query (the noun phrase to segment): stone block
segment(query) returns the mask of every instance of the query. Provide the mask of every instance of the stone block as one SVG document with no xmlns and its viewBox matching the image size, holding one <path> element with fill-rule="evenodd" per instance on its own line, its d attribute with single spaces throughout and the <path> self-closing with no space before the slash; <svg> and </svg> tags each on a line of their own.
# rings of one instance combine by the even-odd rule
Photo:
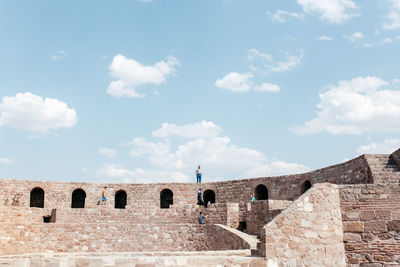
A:
<svg viewBox="0 0 400 267">
<path fill-rule="evenodd" d="M 370 221 L 375 219 L 375 212 L 373 211 L 360 211 L 360 220 L 363 221 Z"/>
<path fill-rule="evenodd" d="M 371 221 L 369 222 L 365 222 L 364 232 L 371 232 L 375 233 L 388 231 L 387 230 L 387 225 L 386 221 Z"/>
<path fill-rule="evenodd" d="M 361 222 L 358 221 L 354 222 L 343 222 L 343 231 L 346 232 L 360 233 L 364 232 L 364 222 Z"/>
<path fill-rule="evenodd" d="M 375 213 L 375 219 L 378 220 L 391 220 L 391 214 L 390 210 L 376 210 Z"/>
</svg>

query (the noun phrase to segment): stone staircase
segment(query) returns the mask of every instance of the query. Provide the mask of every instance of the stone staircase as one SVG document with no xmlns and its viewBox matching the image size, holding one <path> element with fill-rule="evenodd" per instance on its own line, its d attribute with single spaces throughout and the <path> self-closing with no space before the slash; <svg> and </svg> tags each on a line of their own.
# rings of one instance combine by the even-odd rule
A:
<svg viewBox="0 0 400 267">
<path fill-rule="evenodd" d="M 398 184 L 400 180 L 400 169 L 390 157 L 390 155 L 371 155 L 371 157 L 368 157 L 368 160 L 372 174 L 374 184 L 381 184 L 385 185 L 390 184 Z"/>
</svg>

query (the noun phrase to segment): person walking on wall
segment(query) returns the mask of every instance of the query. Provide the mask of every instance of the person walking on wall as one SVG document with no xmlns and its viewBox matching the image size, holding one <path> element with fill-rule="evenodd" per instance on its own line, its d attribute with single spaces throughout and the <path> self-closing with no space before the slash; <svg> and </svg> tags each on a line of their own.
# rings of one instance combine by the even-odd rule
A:
<svg viewBox="0 0 400 267">
<path fill-rule="evenodd" d="M 197 183 L 201 183 L 201 178 L 202 174 L 200 169 L 200 165 L 198 165 L 198 167 L 196 171 L 195 171 L 197 182 Z"/>
<path fill-rule="evenodd" d="M 205 224 L 205 221 L 204 220 L 206 216 L 203 216 L 201 211 L 198 217 L 198 220 L 199 224 Z"/>
<path fill-rule="evenodd" d="M 197 197 L 198 201 L 197 205 L 199 205 L 199 207 L 202 207 L 204 204 L 202 200 L 202 195 L 201 188 L 199 188 L 197 193 Z"/>
<path fill-rule="evenodd" d="M 101 205 L 106 205 L 107 198 L 106 197 L 106 192 L 107 186 L 105 186 L 102 191 L 102 198 Z"/>
</svg>

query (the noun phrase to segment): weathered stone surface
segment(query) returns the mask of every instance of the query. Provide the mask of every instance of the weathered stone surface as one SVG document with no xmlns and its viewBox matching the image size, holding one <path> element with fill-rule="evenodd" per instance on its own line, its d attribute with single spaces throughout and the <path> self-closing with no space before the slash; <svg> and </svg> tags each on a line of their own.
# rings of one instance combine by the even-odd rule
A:
<svg viewBox="0 0 400 267">
<path fill-rule="evenodd" d="M 267 266 L 309 266 L 309 264 L 313 266 L 345 266 L 346 262 L 343 243 L 343 229 L 341 216 L 339 195 L 337 186 L 329 184 L 318 184 L 308 191 L 291 205 L 283 211 L 272 221 L 266 225 L 261 233 L 261 253 L 268 259 Z"/>
</svg>

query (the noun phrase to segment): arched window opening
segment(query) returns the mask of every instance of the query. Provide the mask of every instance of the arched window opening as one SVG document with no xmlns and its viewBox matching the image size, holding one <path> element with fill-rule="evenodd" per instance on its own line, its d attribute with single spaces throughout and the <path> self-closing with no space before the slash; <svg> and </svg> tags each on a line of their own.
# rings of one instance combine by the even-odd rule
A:
<svg viewBox="0 0 400 267">
<path fill-rule="evenodd" d="M 85 204 L 85 202 L 86 194 L 84 190 L 80 189 L 75 189 L 72 194 L 72 197 L 71 208 L 84 208 Z"/>
<path fill-rule="evenodd" d="M 301 187 L 301 194 L 305 193 L 305 192 L 311 188 L 312 186 L 311 182 L 308 180 L 304 182 Z"/>
<path fill-rule="evenodd" d="M 254 191 L 256 200 L 268 200 L 268 190 L 266 186 L 262 184 L 261 184 L 257 186 Z"/>
<path fill-rule="evenodd" d="M 34 207 L 43 208 L 44 206 L 44 190 L 41 188 L 37 187 L 33 189 L 32 190 L 30 194 L 30 207 Z"/>
<path fill-rule="evenodd" d="M 160 208 L 163 209 L 169 208 L 170 205 L 173 205 L 173 192 L 169 189 L 165 189 L 160 192 Z"/>
<path fill-rule="evenodd" d="M 125 209 L 125 208 L 127 201 L 127 195 L 125 191 L 124 190 L 120 190 L 116 192 L 115 197 L 115 208 L 118 209 Z"/>
<path fill-rule="evenodd" d="M 215 194 L 213 190 L 205 190 L 203 194 L 203 199 L 204 205 L 206 208 L 209 203 L 211 203 L 209 204 L 215 203 Z"/>
</svg>

